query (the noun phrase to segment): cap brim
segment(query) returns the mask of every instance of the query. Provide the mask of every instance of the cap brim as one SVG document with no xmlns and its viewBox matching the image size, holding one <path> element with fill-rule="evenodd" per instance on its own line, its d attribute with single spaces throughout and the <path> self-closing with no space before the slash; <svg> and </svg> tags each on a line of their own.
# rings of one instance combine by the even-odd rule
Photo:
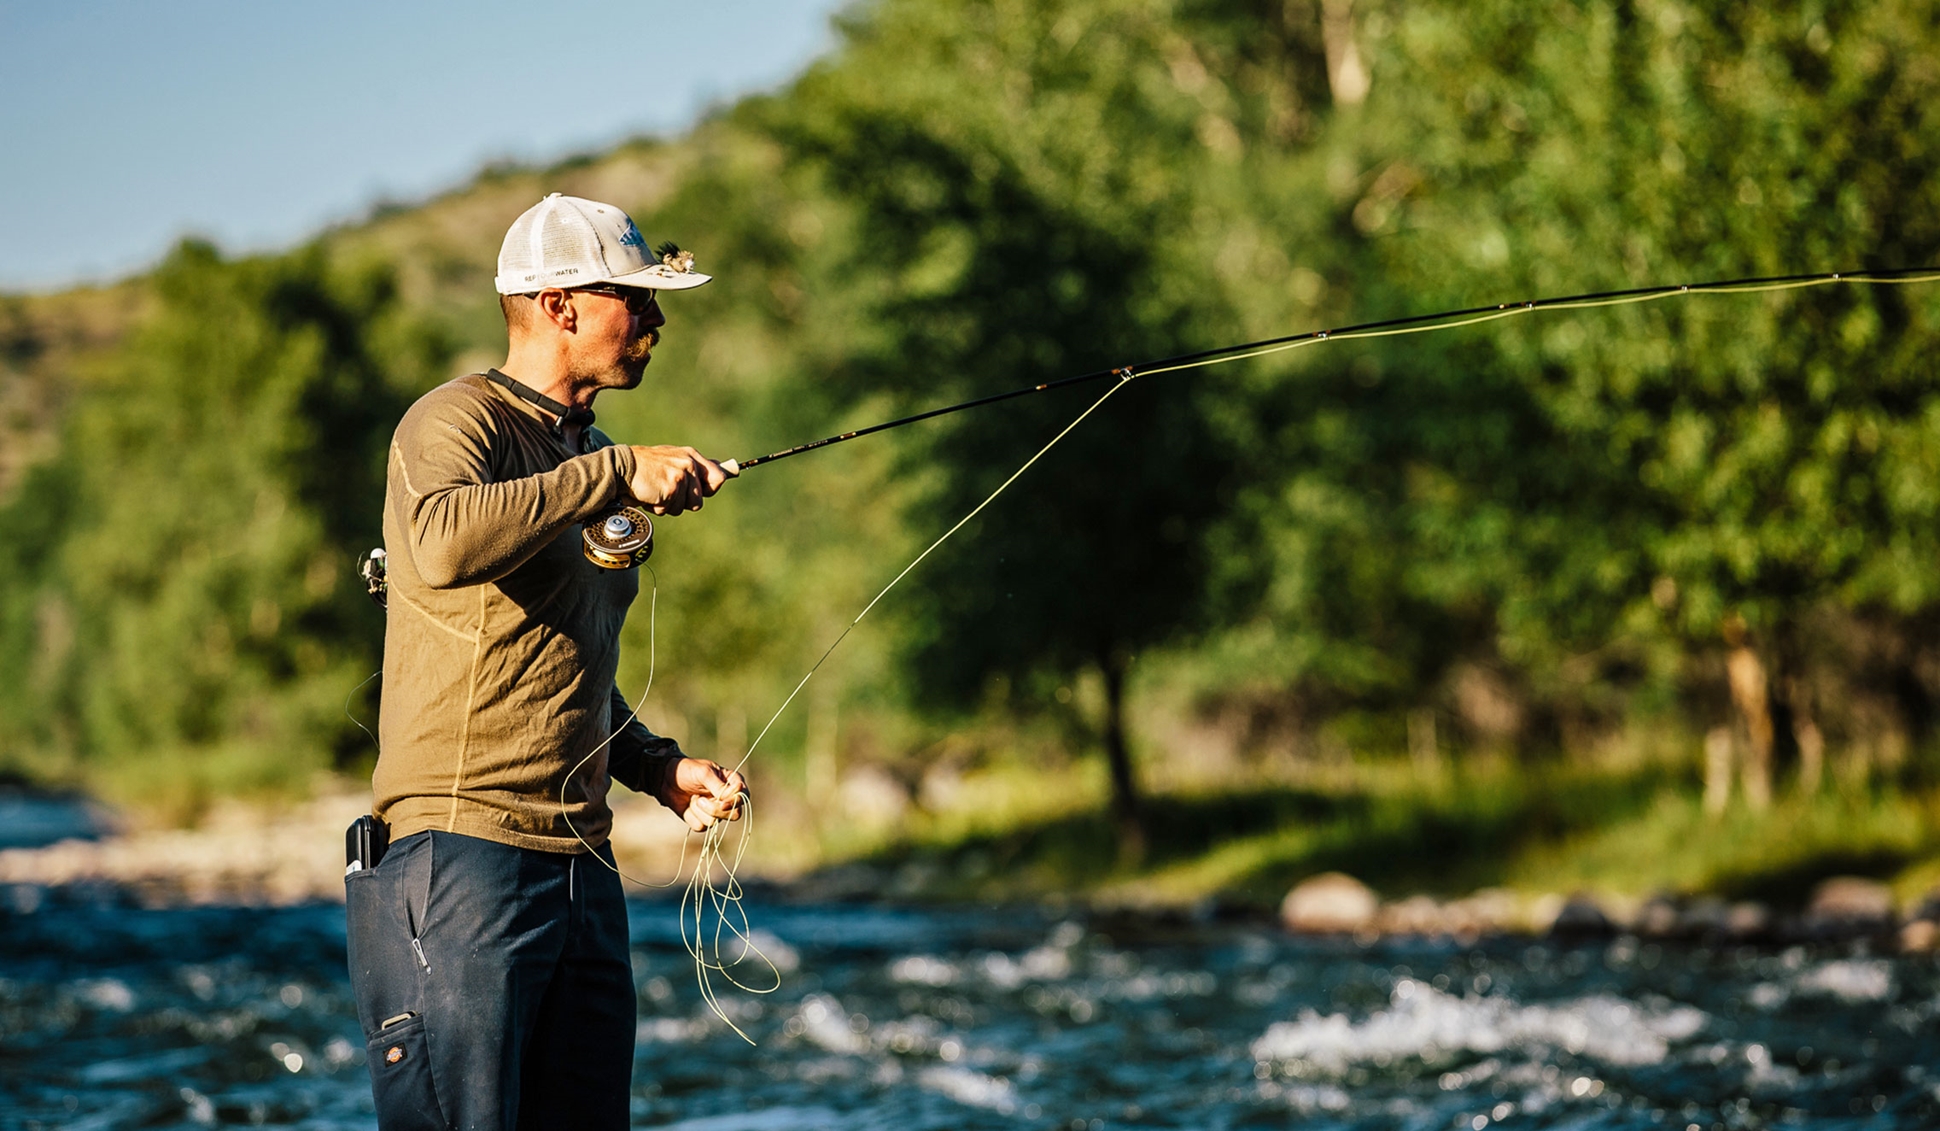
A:
<svg viewBox="0 0 1940 1131">
<path fill-rule="evenodd" d="M 690 271 L 678 271 L 665 264 L 653 264 L 641 270 L 621 275 L 614 275 L 598 281 L 616 285 L 648 289 L 682 290 L 697 287 L 710 281 L 712 276 Z"/>
</svg>

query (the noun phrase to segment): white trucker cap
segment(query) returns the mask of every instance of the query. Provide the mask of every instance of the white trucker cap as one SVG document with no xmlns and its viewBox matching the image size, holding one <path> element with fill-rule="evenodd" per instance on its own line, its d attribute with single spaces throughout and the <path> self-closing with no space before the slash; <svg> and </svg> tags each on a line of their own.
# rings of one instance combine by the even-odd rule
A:
<svg viewBox="0 0 1940 1131">
<path fill-rule="evenodd" d="M 659 256 L 650 252 L 640 232 L 625 212 L 614 205 L 553 193 L 523 213 L 508 230 L 499 255 L 495 285 L 500 294 L 531 294 L 550 287 L 567 288 L 601 283 L 652 289 L 688 289 L 708 282 L 712 277 L 692 271 L 693 255 L 666 247 Z"/>
</svg>

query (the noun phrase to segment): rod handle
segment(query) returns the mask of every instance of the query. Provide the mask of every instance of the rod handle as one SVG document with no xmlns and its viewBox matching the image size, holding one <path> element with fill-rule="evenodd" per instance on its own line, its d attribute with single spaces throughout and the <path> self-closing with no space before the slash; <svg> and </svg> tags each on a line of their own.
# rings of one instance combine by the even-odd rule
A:
<svg viewBox="0 0 1940 1131">
<path fill-rule="evenodd" d="M 720 461 L 719 465 L 731 477 L 738 477 L 742 470 L 740 463 L 735 459 L 731 458 L 726 460 Z"/>
</svg>

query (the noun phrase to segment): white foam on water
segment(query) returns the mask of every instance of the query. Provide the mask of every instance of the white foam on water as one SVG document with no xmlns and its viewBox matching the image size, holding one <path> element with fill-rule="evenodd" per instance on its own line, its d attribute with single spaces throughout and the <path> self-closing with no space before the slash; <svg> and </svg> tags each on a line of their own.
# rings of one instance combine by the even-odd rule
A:
<svg viewBox="0 0 1940 1131">
<path fill-rule="evenodd" d="M 1008 1113 L 1015 1109 L 1015 1089 L 1008 1080 L 983 1074 L 970 1069 L 951 1066 L 933 1066 L 922 1069 L 916 1076 L 917 1084 L 924 1089 L 944 1095 L 966 1105 Z"/>
<path fill-rule="evenodd" d="M 1135 1001 L 1148 1001 L 1162 998 L 1174 999 L 1192 996 L 1203 997 L 1212 995 L 1217 989 L 1217 978 L 1208 971 L 1183 972 L 1175 971 L 1158 974 L 1142 971 L 1127 979 L 1115 980 L 1106 987 L 1104 996 L 1120 1000 Z"/>
<path fill-rule="evenodd" d="M 804 999 L 797 1016 L 801 1024 L 802 1035 L 818 1046 L 830 1052 L 852 1054 L 869 1051 L 869 1042 L 852 1027 L 851 1017 L 835 997 L 825 994 L 812 994 Z"/>
<path fill-rule="evenodd" d="M 80 980 L 71 984 L 72 991 L 78 999 L 99 1009 L 124 1013 L 134 1009 L 136 1002 L 134 991 L 123 981 L 117 978 L 105 978 Z"/>
<path fill-rule="evenodd" d="M 1831 998 L 1849 1006 L 1886 1001 L 1894 991 L 1894 977 L 1891 963 L 1884 959 L 1842 959 L 1807 966 L 1789 965 L 1778 981 L 1759 982 L 1748 991 L 1746 1000 L 1754 1007 L 1766 1012 L 1773 1012 L 1783 1008 L 1795 997 Z"/>
<path fill-rule="evenodd" d="M 1055 927 L 1045 942 L 1015 958 L 1004 952 L 984 952 L 962 963 L 930 955 L 909 955 L 892 962 L 889 969 L 890 978 L 896 982 L 937 987 L 956 984 L 977 977 L 999 989 L 1011 990 L 1032 982 L 1060 981 L 1073 975 L 1074 965 L 1070 951 L 1085 938 L 1084 929 L 1076 923 L 1064 922 Z"/>
<path fill-rule="evenodd" d="M 1744 1079 L 1744 1087 L 1754 1095 L 1769 1098 L 1781 1098 L 1798 1095 L 1804 1086 L 1805 1075 L 1793 1066 L 1775 1063 L 1769 1055 L 1757 1056 L 1746 1055 L 1749 1067 Z M 1763 1053 L 1763 1046 L 1754 1045 L 1750 1047 Z"/>
<path fill-rule="evenodd" d="M 977 968 L 987 981 L 998 988 L 1013 989 L 1023 984 L 1028 976 L 1021 965 L 1002 952 L 991 952 L 983 955 L 979 961 Z"/>
<path fill-rule="evenodd" d="M 992 952 L 982 955 L 976 968 L 990 984 L 1001 989 L 1014 989 L 1028 982 L 1056 981 L 1068 977 L 1072 971 L 1071 958 L 1065 949 L 1051 946 L 1042 946 L 1031 949 L 1015 960 L 1003 952 Z"/>
<path fill-rule="evenodd" d="M 889 973 L 892 980 L 899 983 L 928 985 L 938 987 L 953 984 L 961 978 L 961 971 L 955 963 L 928 955 L 912 955 L 897 960 L 891 964 Z"/>
<path fill-rule="evenodd" d="M 1457 997 L 1406 979 L 1396 987 L 1389 1007 L 1357 1023 L 1343 1013 L 1323 1015 L 1307 1010 L 1295 1021 L 1274 1023 L 1251 1047 L 1256 1062 L 1300 1062 L 1335 1074 L 1356 1063 L 1385 1063 L 1408 1059 L 1436 1062 L 1466 1053 L 1488 1055 L 1514 1050 L 1540 1055 L 1561 1050 L 1615 1065 L 1638 1065 L 1662 1062 L 1673 1043 L 1690 1038 L 1706 1025 L 1705 1013 L 1689 1006 L 1646 1006 L 1609 995 L 1595 995 L 1549 1004 L 1522 1005 L 1501 997 Z"/>
<path fill-rule="evenodd" d="M 760 928 L 755 928 L 749 931 L 745 939 L 736 938 L 722 945 L 730 963 L 745 962 L 755 967 L 761 967 L 764 958 L 781 974 L 793 973 L 800 968 L 800 956 L 798 951 L 770 931 Z"/>
<path fill-rule="evenodd" d="M 1068 949 L 1078 944 L 1085 936 L 1085 929 L 1081 924 L 1068 920 L 1059 923 L 1048 938 L 1046 945 L 1061 949 Z"/>
<path fill-rule="evenodd" d="M 1048 944 L 1026 951 L 1018 965 L 1026 977 L 1032 980 L 1058 980 L 1069 976 L 1072 970 L 1072 961 L 1067 947 Z"/>
<path fill-rule="evenodd" d="M 1830 996 L 1849 1004 L 1883 1001 L 1889 997 L 1894 986 L 1891 963 L 1883 959 L 1847 959 L 1829 961 L 1800 973 L 1795 982 L 1799 992 Z"/>
<path fill-rule="evenodd" d="M 1281 1087 L 1275 1087 L 1269 1091 L 1263 1088 L 1263 1094 L 1276 1095 L 1302 1115 L 1311 1115 L 1317 1112 L 1336 1113 L 1347 1111 L 1351 1104 L 1351 1097 L 1346 1091 L 1337 1086 L 1329 1084 L 1300 1084 Z"/>
<path fill-rule="evenodd" d="M 715 1026 L 704 1020 L 669 1017 L 654 1017 L 640 1021 L 636 1027 L 636 1041 L 641 1044 L 654 1043 L 676 1044 L 688 1043 L 708 1037 Z"/>
<path fill-rule="evenodd" d="M 926 1055 L 934 1052 L 940 1043 L 938 1035 L 942 1030 L 942 1023 L 927 1015 L 917 1014 L 876 1026 L 873 1036 L 877 1047 L 899 1054 L 921 1053 Z"/>
</svg>

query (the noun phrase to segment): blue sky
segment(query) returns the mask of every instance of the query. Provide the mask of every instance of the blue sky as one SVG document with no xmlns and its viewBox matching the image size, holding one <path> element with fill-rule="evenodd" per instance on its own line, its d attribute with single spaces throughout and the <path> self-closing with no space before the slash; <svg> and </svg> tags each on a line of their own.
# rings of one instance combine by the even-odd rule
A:
<svg viewBox="0 0 1940 1131">
<path fill-rule="evenodd" d="M 219 0 L 0 0 L 0 291 L 40 290 L 121 276 L 150 265 L 182 234 L 202 234 L 232 252 L 288 246 L 332 222 L 358 218 L 376 200 L 416 200 L 457 184 L 492 160 L 548 161 L 643 133 L 677 133 L 712 105 L 783 83 L 835 42 L 828 22 L 838 0 L 716 0 L 682 5 L 656 0 L 474 0 L 470 2 Z"/>
</svg>

